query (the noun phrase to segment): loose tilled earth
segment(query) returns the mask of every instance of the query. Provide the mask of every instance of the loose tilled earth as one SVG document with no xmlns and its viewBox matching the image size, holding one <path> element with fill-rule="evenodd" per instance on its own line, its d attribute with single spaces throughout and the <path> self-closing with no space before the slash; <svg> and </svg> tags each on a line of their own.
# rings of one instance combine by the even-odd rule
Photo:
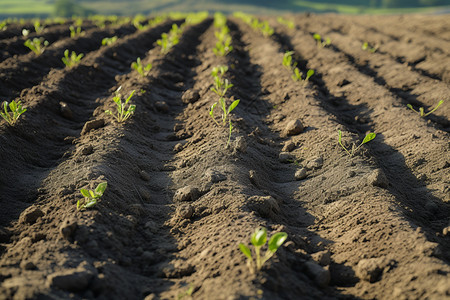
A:
<svg viewBox="0 0 450 300">
<path fill-rule="evenodd" d="M 227 18 L 234 50 L 225 57 L 218 58 L 211 52 L 216 42 L 212 18 L 186 28 L 178 44 L 165 55 L 154 42 L 177 21 L 169 21 L 139 32 L 132 24 L 99 28 L 85 21 L 85 36 L 69 38 L 68 24 L 49 26 L 42 34 L 51 44 L 39 57 L 23 46 L 22 27 L 12 25 L 0 34 L 0 100 L 20 99 L 28 110 L 14 127 L 0 122 L 0 299 L 9 299 L 263 299 L 450 299 L 450 86 L 450 20 L 449 16 L 351 16 L 301 14 L 287 17 L 295 20 L 294 30 L 278 23 L 275 17 L 266 18 L 276 31 L 267 38 L 237 18 Z M 289 238 L 257 275 L 250 274 L 238 243 L 249 244 L 250 234 L 259 226 L 267 227 L 270 235 L 283 230 Z M 220 64 L 230 66 L 226 76 L 234 85 L 226 98 L 242 100 L 231 115 L 235 127 L 227 148 L 228 128 L 216 126 L 207 111 L 218 98 L 212 91 L 211 69 Z M 103 111 L 114 108 L 112 96 L 120 85 L 124 96 L 136 89 L 132 102 L 137 105 L 135 116 L 120 125 Z M 81 188 L 95 188 L 98 183 L 108 181 L 106 192 L 93 209 L 76 211 Z M 290 72 L 282 66 L 283 54 L 290 49 L 301 70 L 314 69 L 316 73 L 307 84 L 292 81 Z M 367 132 L 376 132 L 378 136 L 350 158 L 338 144 L 338 130 L 342 130 L 344 144 L 359 143 Z M 61 61 L 65 49 L 86 54 L 79 65 L 67 70 Z M 154 66 L 147 77 L 142 77 L 129 66 L 138 57 Z M 406 107 L 407 103 L 430 110 L 440 99 L 446 102 L 425 119 Z M 331 39 L 331 46 L 319 48 L 312 36 L 315 32 Z M 101 38 L 118 35 L 117 43 L 101 47 Z M 363 42 L 379 47 L 375 54 L 360 49 Z"/>
</svg>

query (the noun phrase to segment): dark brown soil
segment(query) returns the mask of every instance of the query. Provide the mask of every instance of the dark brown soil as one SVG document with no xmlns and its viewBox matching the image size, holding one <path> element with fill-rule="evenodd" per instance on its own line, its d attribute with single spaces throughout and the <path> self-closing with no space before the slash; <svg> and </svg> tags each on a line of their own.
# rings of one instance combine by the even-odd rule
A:
<svg viewBox="0 0 450 300">
<path fill-rule="evenodd" d="M 130 25 L 89 29 L 84 37 L 69 39 L 68 30 L 53 25 L 47 33 L 54 41 L 40 57 L 23 50 L 22 36 L 1 38 L 0 100 L 20 99 L 28 110 L 14 127 L 0 122 L 0 299 L 352 299 L 450 299 L 450 142 L 449 138 L 450 20 L 448 16 L 383 16 L 293 15 L 297 28 L 290 29 L 267 17 L 276 32 L 267 38 L 238 19 L 229 17 L 234 50 L 222 59 L 212 54 L 216 41 L 211 18 L 186 28 L 178 44 L 164 55 L 154 42 L 172 27 L 172 20 L 140 32 Z M 283 230 L 289 238 L 258 274 L 250 274 L 238 243 L 249 244 L 250 234 L 259 226 L 267 227 L 270 235 Z M 242 100 L 232 114 L 234 127 L 230 144 L 227 148 L 228 129 L 215 124 L 207 111 L 218 98 L 212 91 L 211 69 L 218 65 L 229 65 L 226 76 L 234 85 L 226 97 Z M 124 95 L 137 91 L 131 101 L 137 106 L 135 115 L 124 123 L 117 123 L 103 111 L 115 108 L 111 97 L 120 85 Z M 81 188 L 93 189 L 102 181 L 109 182 L 105 193 L 94 208 L 79 212 L 76 207 Z M 290 72 L 282 66 L 283 53 L 291 49 L 301 71 L 316 70 L 307 84 L 292 81 Z M 338 144 L 338 130 L 342 131 L 345 144 L 359 143 L 370 130 L 378 136 L 350 158 Z M 86 54 L 80 65 L 67 70 L 61 61 L 65 48 Z M 154 66 L 147 77 L 142 77 L 129 66 L 138 57 Z M 429 110 L 442 99 L 445 104 L 425 119 L 406 107 L 406 103 Z M 319 48 L 312 36 L 315 32 L 333 40 L 330 46 Z M 304 125 L 302 133 L 287 134 L 288 124 L 297 119 Z M 118 35 L 117 43 L 101 47 L 101 38 Z M 360 49 L 363 42 L 380 46 L 374 54 Z M 91 131 L 82 128 L 93 120 L 98 124 Z"/>
</svg>

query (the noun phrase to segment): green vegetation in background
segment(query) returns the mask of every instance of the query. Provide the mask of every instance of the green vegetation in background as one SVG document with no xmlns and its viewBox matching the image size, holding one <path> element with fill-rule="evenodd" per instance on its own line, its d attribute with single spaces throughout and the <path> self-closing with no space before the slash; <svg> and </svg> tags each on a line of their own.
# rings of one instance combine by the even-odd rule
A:
<svg viewBox="0 0 450 300">
<path fill-rule="evenodd" d="M 352 14 L 365 13 L 371 14 L 410 13 L 441 11 L 450 11 L 450 0 L 318 0 L 281 0 L 277 1 L 267 0 L 229 0 L 225 1 L 213 0 L 122 0 L 6 0 L 0 0 L 0 19 L 15 17 L 31 18 L 36 17 L 44 18 L 54 16 L 70 17 L 74 15 L 83 16 L 90 15 L 94 13 L 103 14 L 127 15 L 164 13 L 174 11 L 200 11 L 205 10 L 229 13 L 240 11 L 253 14 L 277 14 L 289 12 L 293 13 L 306 11 L 319 12 L 335 12 Z"/>
</svg>

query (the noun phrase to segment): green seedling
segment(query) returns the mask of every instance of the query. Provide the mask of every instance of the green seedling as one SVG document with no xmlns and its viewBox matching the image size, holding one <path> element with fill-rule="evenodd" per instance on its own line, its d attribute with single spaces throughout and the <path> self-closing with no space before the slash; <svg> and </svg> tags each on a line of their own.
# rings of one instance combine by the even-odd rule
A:
<svg viewBox="0 0 450 300">
<path fill-rule="evenodd" d="M 183 26 L 179 27 L 178 26 L 177 24 L 172 24 L 172 29 L 168 32 L 170 33 L 164 33 L 161 35 L 161 39 L 157 40 L 157 46 L 158 44 L 161 48 L 161 53 L 166 53 L 174 46 L 179 43 L 179 39 L 181 35 L 183 30 Z"/>
<path fill-rule="evenodd" d="M 407 104 L 408 109 L 409 108 L 420 115 L 420 117 L 425 117 L 429 115 L 438 109 L 438 107 L 444 103 L 444 100 L 440 100 L 436 106 L 436 107 L 432 109 L 432 110 L 427 113 L 424 112 L 424 108 L 422 107 L 419 108 L 419 111 L 415 110 L 412 106 L 411 104 Z"/>
<path fill-rule="evenodd" d="M 220 28 L 220 30 L 215 30 L 215 35 L 218 40 L 216 43 L 216 45 L 214 49 L 213 47 L 213 51 L 216 56 L 224 56 L 231 52 L 234 49 L 231 45 L 231 37 L 229 34 L 229 29 L 225 24 L 224 26 Z"/>
<path fill-rule="evenodd" d="M 7 29 L 7 21 L 5 20 L 1 22 L 0 23 L 0 31 L 3 31 Z"/>
<path fill-rule="evenodd" d="M 362 45 L 361 49 L 367 51 L 371 53 L 375 53 L 378 49 L 378 46 L 372 47 L 370 46 L 368 42 L 364 42 Z"/>
<path fill-rule="evenodd" d="M 117 41 L 118 37 L 116 36 L 112 36 L 114 37 L 106 37 L 102 39 L 102 45 L 106 45 L 109 46 L 113 44 Z"/>
<path fill-rule="evenodd" d="M 241 251 L 247 258 L 247 265 L 251 273 L 253 274 L 261 270 L 262 267 L 267 260 L 271 258 L 288 237 L 287 233 L 283 232 L 279 232 L 274 234 L 269 240 L 268 244 L 268 248 L 263 256 L 261 256 L 261 248 L 266 244 L 267 240 L 267 228 L 257 228 L 251 237 L 251 242 L 254 247 L 255 259 L 253 259 L 252 252 L 249 247 L 242 243 L 238 244 Z"/>
<path fill-rule="evenodd" d="M 117 107 L 117 113 L 114 115 L 112 111 L 108 110 L 105 111 L 105 113 L 111 115 L 115 116 L 116 120 L 120 123 L 125 121 L 133 115 L 135 111 L 136 107 L 136 105 L 130 104 L 128 104 L 135 92 L 135 90 L 133 90 L 123 104 L 121 97 L 122 99 L 121 93 L 120 95 L 121 86 L 115 91 L 115 95 L 112 100 L 116 103 Z"/>
<path fill-rule="evenodd" d="M 42 26 L 39 20 L 36 20 L 34 23 L 34 27 L 35 31 L 37 34 L 41 34 L 44 30 L 45 26 L 43 24 Z"/>
<path fill-rule="evenodd" d="M 152 67 L 152 63 L 151 65 L 150 63 L 144 66 L 141 62 L 141 61 L 140 57 L 138 57 L 136 62 L 133 62 L 130 66 L 134 69 L 143 77 L 147 76 L 150 71 Z"/>
<path fill-rule="evenodd" d="M 145 16 L 139 14 L 135 16 L 132 21 L 133 26 L 135 26 L 137 30 L 143 30 L 147 28 L 147 26 L 142 24 L 142 23 L 145 19 Z"/>
<path fill-rule="evenodd" d="M 22 31 L 22 35 L 25 37 L 27 37 L 29 35 L 30 31 L 24 28 Z"/>
<path fill-rule="evenodd" d="M 14 100 L 9 103 L 5 101 L 3 104 L 3 112 L 0 111 L 0 115 L 7 121 L 9 125 L 14 126 L 18 119 L 20 115 L 24 113 L 27 109 L 23 108 L 20 101 L 14 101 Z M 8 107 L 10 111 L 9 113 L 8 111 Z"/>
<path fill-rule="evenodd" d="M 83 201 L 79 200 L 77 202 L 77 210 L 83 210 L 89 208 L 90 208 L 96 205 L 99 198 L 103 195 L 105 190 L 107 186 L 107 182 L 102 182 L 97 186 L 95 190 L 80 189 L 81 193 L 84 197 Z"/>
<path fill-rule="evenodd" d="M 313 36 L 313 37 L 317 42 L 318 47 L 321 48 L 325 47 L 331 44 L 331 39 L 328 37 L 324 39 L 326 40 L 322 40 L 322 38 L 320 34 L 315 33 Z"/>
<path fill-rule="evenodd" d="M 226 17 L 223 13 L 217 12 L 214 15 L 214 27 L 219 28 L 225 27 L 226 25 L 227 18 Z"/>
<path fill-rule="evenodd" d="M 359 150 L 362 145 L 367 143 L 373 140 L 376 136 L 376 134 L 374 133 L 368 133 L 363 140 L 360 145 L 356 147 L 355 144 L 352 144 L 352 148 L 350 149 L 349 149 L 342 144 L 342 134 L 341 130 L 338 130 L 338 142 L 351 158 L 358 150 Z"/>
<path fill-rule="evenodd" d="M 293 21 L 291 20 L 286 19 L 280 16 L 280 17 L 277 18 L 278 23 L 279 23 L 286 26 L 289 29 L 294 29 L 295 25 Z"/>
<path fill-rule="evenodd" d="M 298 68 L 294 68 L 292 76 L 291 76 L 294 81 L 300 81 L 304 83 L 305 84 L 308 82 L 310 77 L 314 75 L 315 71 L 311 69 L 308 70 L 306 76 L 304 80 L 303 78 L 303 74 Z"/>
<path fill-rule="evenodd" d="M 69 27 L 70 33 L 70 37 L 73 38 L 75 37 L 84 35 L 85 33 L 86 32 L 82 31 L 81 27 L 77 27 L 71 26 Z"/>
<path fill-rule="evenodd" d="M 283 63 L 282 61 L 283 66 L 287 68 L 290 71 L 294 69 L 296 67 L 297 63 L 298 62 L 293 62 L 292 56 L 294 53 L 294 51 L 288 51 L 284 54 L 283 59 Z"/>
<path fill-rule="evenodd" d="M 220 97 L 224 97 L 226 93 L 229 88 L 234 87 L 232 86 L 234 85 L 229 83 L 228 79 L 224 79 L 223 77 L 226 71 L 228 71 L 228 67 L 226 66 L 217 66 L 219 67 L 214 67 L 211 73 L 212 76 L 214 80 L 214 85 L 215 86 L 210 89 Z"/>
<path fill-rule="evenodd" d="M 40 38 L 33 38 L 33 40 L 28 39 L 28 40 L 25 41 L 24 45 L 34 52 L 37 56 L 38 55 L 42 54 L 45 50 L 45 49 L 49 44 L 49 42 L 43 38 L 42 37 Z"/>
<path fill-rule="evenodd" d="M 78 54 L 78 56 L 73 50 L 70 56 L 69 55 L 69 51 L 67 48 L 64 53 L 64 57 L 62 59 L 63 62 L 67 68 L 71 68 L 79 63 L 81 59 L 84 55 L 83 53 Z"/>
</svg>

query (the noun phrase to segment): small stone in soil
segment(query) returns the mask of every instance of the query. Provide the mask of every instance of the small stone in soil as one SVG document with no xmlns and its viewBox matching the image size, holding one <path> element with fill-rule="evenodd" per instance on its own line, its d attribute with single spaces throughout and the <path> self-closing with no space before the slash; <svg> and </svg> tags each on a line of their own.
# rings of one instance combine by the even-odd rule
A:
<svg viewBox="0 0 450 300">
<path fill-rule="evenodd" d="M 93 153 L 94 151 L 94 149 L 92 145 L 88 145 L 88 146 L 83 147 L 81 151 L 82 154 L 84 155 L 88 155 Z"/>
<path fill-rule="evenodd" d="M 244 153 L 246 152 L 247 148 L 247 144 L 244 138 L 245 137 L 240 136 L 236 138 L 233 144 L 233 148 L 234 152 L 238 151 Z"/>
<path fill-rule="evenodd" d="M 289 163 L 292 159 L 291 155 L 287 152 L 283 152 L 279 153 L 279 161 L 282 163 Z"/>
<path fill-rule="evenodd" d="M 323 158 L 320 156 L 317 156 L 310 158 L 307 163 L 306 166 L 308 169 L 317 169 L 322 167 L 323 165 Z"/>
<path fill-rule="evenodd" d="M 169 111 L 169 107 L 165 101 L 158 101 L 155 103 L 155 107 L 159 112 L 166 113 Z"/>
<path fill-rule="evenodd" d="M 183 204 L 185 205 L 180 205 L 176 210 L 176 214 L 181 218 L 186 219 L 190 219 L 192 216 L 194 212 L 194 210 L 192 206 L 188 204 Z"/>
<path fill-rule="evenodd" d="M 68 105 L 64 102 L 60 102 L 60 111 L 62 116 L 67 119 L 73 119 L 73 115 L 72 111 Z"/>
<path fill-rule="evenodd" d="M 299 119 L 295 119 L 297 120 L 292 120 L 288 122 L 283 132 L 285 133 L 283 134 L 287 136 L 294 135 L 298 134 L 302 132 L 303 132 L 304 128 L 303 125 Z"/>
<path fill-rule="evenodd" d="M 291 152 L 295 147 L 295 143 L 289 140 L 290 141 L 286 141 L 282 149 L 283 152 Z"/>
<path fill-rule="evenodd" d="M 195 102 L 200 98 L 200 95 L 198 91 L 194 90 L 190 89 L 192 90 L 187 90 L 182 96 L 182 102 L 186 104 L 190 103 L 194 103 Z"/>
<path fill-rule="evenodd" d="M 141 170 L 139 173 L 140 178 L 143 180 L 148 182 L 149 180 L 150 182 L 150 176 L 145 170 Z"/>
<path fill-rule="evenodd" d="M 316 262 L 323 266 L 329 265 L 331 262 L 331 255 L 329 251 L 327 250 L 323 250 L 325 251 L 320 251 L 313 254 L 311 256 Z"/>
<path fill-rule="evenodd" d="M 185 187 L 178 189 L 175 194 L 173 199 L 174 199 L 175 202 L 192 201 L 195 201 L 198 197 L 198 189 L 194 187 L 190 186 L 185 186 Z"/>
<path fill-rule="evenodd" d="M 307 172 L 305 168 L 301 168 L 299 169 L 295 172 L 295 176 L 294 174 L 296 180 L 302 180 L 306 178 L 307 176 Z"/>
<path fill-rule="evenodd" d="M 60 227 L 60 232 L 62 236 L 66 239 L 71 239 L 77 227 L 77 223 L 75 219 L 68 219 L 67 221 L 66 219 Z"/>
<path fill-rule="evenodd" d="M 25 260 L 20 263 L 20 265 L 21 269 L 28 270 L 33 270 L 37 269 L 36 265 L 33 262 L 29 261 L 25 261 Z"/>
</svg>

